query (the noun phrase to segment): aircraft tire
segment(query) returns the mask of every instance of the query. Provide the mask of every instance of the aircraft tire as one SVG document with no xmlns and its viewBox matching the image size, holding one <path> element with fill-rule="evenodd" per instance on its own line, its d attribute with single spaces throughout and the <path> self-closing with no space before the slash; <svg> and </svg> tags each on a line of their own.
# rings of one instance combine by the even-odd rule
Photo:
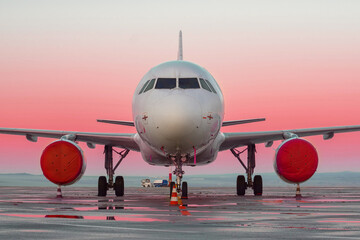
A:
<svg viewBox="0 0 360 240">
<path fill-rule="evenodd" d="M 106 196 L 107 194 L 107 180 L 105 176 L 100 176 L 98 180 L 98 196 Z"/>
<path fill-rule="evenodd" d="M 182 197 L 180 198 L 184 199 L 188 199 L 188 186 L 187 182 L 183 182 L 182 185 Z"/>
<path fill-rule="evenodd" d="M 253 187 L 254 195 L 257 196 L 262 196 L 263 190 L 263 186 L 262 177 L 260 175 L 256 175 L 254 178 Z"/>
<path fill-rule="evenodd" d="M 118 196 L 124 196 L 124 180 L 123 176 L 117 176 L 115 180 L 114 188 L 115 192 L 115 195 Z"/>
<path fill-rule="evenodd" d="M 175 182 L 170 182 L 170 198 L 171 198 L 173 186 L 175 185 Z"/>
<path fill-rule="evenodd" d="M 244 196 L 245 194 L 246 186 L 245 177 L 242 175 L 238 175 L 237 178 L 237 195 L 240 196 Z"/>
</svg>

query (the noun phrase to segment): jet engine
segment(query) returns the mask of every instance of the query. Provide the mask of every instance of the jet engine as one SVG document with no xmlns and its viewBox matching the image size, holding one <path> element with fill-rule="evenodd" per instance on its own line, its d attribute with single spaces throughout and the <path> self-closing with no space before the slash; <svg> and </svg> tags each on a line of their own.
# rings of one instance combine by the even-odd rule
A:
<svg viewBox="0 0 360 240">
<path fill-rule="evenodd" d="M 312 177 L 316 171 L 318 164 L 318 157 L 317 152 L 314 146 L 309 142 L 303 139 L 297 138 L 293 138 L 283 141 L 276 151 L 275 155 L 274 168 L 279 177 L 286 182 L 291 183 L 300 183 L 305 181 Z"/>
<path fill-rule="evenodd" d="M 42 170 L 44 175 L 47 179 L 55 184 L 60 185 L 70 185 L 74 183 L 80 179 L 85 171 L 86 167 L 86 161 L 83 152 L 79 146 L 75 143 L 71 141 L 67 140 L 57 140 L 46 147 L 42 153 L 40 162 Z"/>
</svg>

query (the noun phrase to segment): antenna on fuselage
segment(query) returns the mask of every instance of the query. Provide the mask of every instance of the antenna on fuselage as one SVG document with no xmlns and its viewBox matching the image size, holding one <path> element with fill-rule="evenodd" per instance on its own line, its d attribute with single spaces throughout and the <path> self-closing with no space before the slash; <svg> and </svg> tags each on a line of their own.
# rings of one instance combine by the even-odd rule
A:
<svg viewBox="0 0 360 240">
<path fill-rule="evenodd" d="M 183 54 L 182 39 L 182 32 L 180 29 L 179 36 L 179 45 L 178 52 L 178 56 L 177 60 L 183 60 Z"/>
</svg>

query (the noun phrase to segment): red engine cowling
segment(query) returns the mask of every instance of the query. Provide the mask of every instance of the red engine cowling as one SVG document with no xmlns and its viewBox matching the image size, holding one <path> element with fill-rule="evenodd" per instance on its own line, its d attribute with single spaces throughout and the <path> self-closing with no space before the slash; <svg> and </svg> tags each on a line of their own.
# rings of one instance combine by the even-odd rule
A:
<svg viewBox="0 0 360 240">
<path fill-rule="evenodd" d="M 318 164 L 318 157 L 317 152 L 314 146 L 309 142 L 303 139 L 297 138 L 293 138 L 287 140 L 280 144 L 276 151 L 275 156 L 274 167 L 277 174 L 285 181 L 291 183 L 300 183 L 305 181 L 312 177 L 316 171 Z"/>
<path fill-rule="evenodd" d="M 74 183 L 79 180 L 85 171 L 86 167 L 86 161 L 84 157 L 83 152 L 79 146 L 73 142 L 66 140 L 57 140 L 46 147 L 42 153 L 40 162 L 42 170 L 44 175 L 47 179 L 55 184 L 60 185 L 70 185 Z"/>
</svg>

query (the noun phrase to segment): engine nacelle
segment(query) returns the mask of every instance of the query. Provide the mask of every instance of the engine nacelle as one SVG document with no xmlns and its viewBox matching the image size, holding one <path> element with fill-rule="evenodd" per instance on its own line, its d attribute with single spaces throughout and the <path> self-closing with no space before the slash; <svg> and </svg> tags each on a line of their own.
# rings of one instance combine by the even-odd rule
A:
<svg viewBox="0 0 360 240">
<path fill-rule="evenodd" d="M 314 146 L 309 142 L 303 139 L 297 138 L 294 138 L 283 141 L 279 146 L 276 151 L 275 155 L 274 168 L 279 177 L 286 182 L 291 183 L 300 183 L 305 181 L 312 177 L 315 172 L 316 172 L 318 164 L 318 155 L 316 150 Z"/>
<path fill-rule="evenodd" d="M 83 152 L 79 146 L 75 143 L 71 141 L 67 140 L 57 140 L 46 147 L 42 153 L 40 162 L 42 170 L 44 175 L 47 179 L 55 184 L 60 185 L 70 185 L 74 183 L 80 179 L 84 173 L 86 168 L 86 161 Z"/>
</svg>

